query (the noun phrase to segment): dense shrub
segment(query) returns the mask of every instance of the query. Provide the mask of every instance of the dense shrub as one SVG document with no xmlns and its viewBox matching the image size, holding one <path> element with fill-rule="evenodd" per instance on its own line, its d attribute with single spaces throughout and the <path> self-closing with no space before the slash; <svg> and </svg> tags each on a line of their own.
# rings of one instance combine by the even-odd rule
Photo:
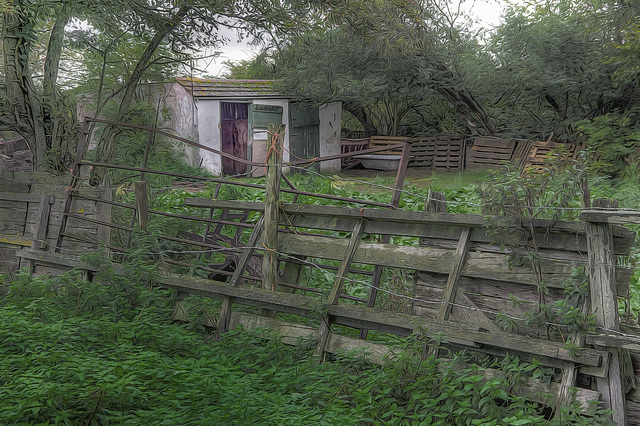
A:
<svg viewBox="0 0 640 426">
<path fill-rule="evenodd" d="M 194 324 L 176 324 L 171 319 L 172 293 L 152 286 L 153 275 L 147 263 L 136 261 L 125 265 L 125 277 L 117 274 L 105 263 L 93 282 L 84 281 L 74 272 L 56 278 L 30 277 L 24 274 L 8 285 L 8 293 L 0 302 L 0 416 L 1 424 L 419 424 L 547 424 L 538 406 L 512 394 L 526 378 L 545 374 L 536 365 L 519 363 L 517 359 L 508 359 L 492 366 L 504 372 L 487 380 L 484 368 L 474 363 L 468 355 L 455 354 L 449 359 L 422 358 L 424 341 L 417 335 L 409 339 L 403 353 L 386 367 L 372 365 L 354 355 L 341 356 L 331 363 L 319 364 L 311 355 L 312 342 L 301 342 L 296 346 L 288 346 L 265 330 L 253 331 L 234 330 L 217 342 Z M 559 424 L 595 424 L 601 420 L 581 416 L 566 410 L 553 421 Z M 101 255 L 87 259 L 99 263 Z"/>
</svg>

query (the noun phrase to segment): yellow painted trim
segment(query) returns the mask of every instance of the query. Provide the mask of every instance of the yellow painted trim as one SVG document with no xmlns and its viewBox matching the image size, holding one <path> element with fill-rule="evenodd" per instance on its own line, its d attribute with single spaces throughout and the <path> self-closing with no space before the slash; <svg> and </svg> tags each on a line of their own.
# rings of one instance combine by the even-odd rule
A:
<svg viewBox="0 0 640 426">
<path fill-rule="evenodd" d="M 32 244 L 32 240 L 25 239 L 21 236 L 20 235 L 12 236 L 4 235 L 0 235 L 0 243 L 6 243 L 14 245 L 22 246 L 27 247 L 31 247 Z"/>
</svg>

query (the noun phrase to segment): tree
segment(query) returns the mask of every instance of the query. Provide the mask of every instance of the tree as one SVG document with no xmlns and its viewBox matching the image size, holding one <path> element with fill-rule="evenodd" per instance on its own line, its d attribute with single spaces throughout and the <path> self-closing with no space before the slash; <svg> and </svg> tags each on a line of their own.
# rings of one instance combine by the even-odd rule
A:
<svg viewBox="0 0 640 426">
<path fill-rule="evenodd" d="M 504 22 L 493 38 L 490 47 L 494 59 L 494 78 L 489 81 L 489 89 L 496 93 L 495 111 L 502 116 L 502 129 L 515 136 L 548 138 L 552 134 L 561 140 L 570 140 L 575 138 L 578 123 L 628 107 L 638 96 L 638 90 L 614 78 L 619 66 L 609 59 L 616 53 L 616 39 L 622 28 L 612 29 L 613 19 L 612 10 L 604 3 L 594 8 L 594 3 L 578 1 L 562 1 L 547 4 L 543 7 L 520 6 L 509 9 Z"/>
<path fill-rule="evenodd" d="M 68 78 L 59 72 L 65 64 L 64 56 L 74 53 L 83 57 L 87 48 L 102 57 L 102 67 L 96 87 L 99 102 L 118 102 L 112 119 L 125 120 L 135 101 L 137 88 L 153 69 L 186 60 L 203 46 L 216 46 L 225 42 L 218 30 L 222 26 L 234 28 L 247 34 L 257 34 L 264 28 L 277 37 L 284 31 L 303 28 L 301 2 L 294 1 L 240 0 L 217 1 L 213 0 L 117 0 L 78 0 L 74 1 L 28 0 L 14 0 L 9 3 L 0 3 L 3 57 L 3 67 L 6 83 L 0 90 L 0 98 L 7 106 L 0 116 L 0 128 L 17 131 L 23 135 L 32 148 L 37 168 L 61 171 L 66 167 L 72 142 L 75 138 L 75 103 L 62 93 L 60 79 Z M 125 42 L 139 47 L 126 62 L 131 66 L 107 82 L 107 68 L 114 56 L 123 52 Z M 39 37 L 45 40 L 46 54 L 43 61 L 36 61 Z M 81 21 L 85 24 L 74 30 L 74 40 L 69 39 L 69 23 Z M 102 152 L 102 161 L 108 159 L 115 147 L 108 142 Z M 292 27 L 292 22 L 300 22 L 300 25 Z"/>
<path fill-rule="evenodd" d="M 295 95 L 298 99 L 317 104 L 337 100 L 342 101 L 345 109 L 358 119 L 366 131 L 393 135 L 407 132 L 409 126 L 424 127 L 433 108 L 444 109 L 449 116 L 452 111 L 458 116 L 456 128 L 463 129 L 469 124 L 493 134 L 493 126 L 483 107 L 466 84 L 466 78 L 461 71 L 460 62 L 474 44 L 463 26 L 458 26 L 455 15 L 447 15 L 445 8 L 437 1 L 422 2 L 394 0 L 363 1 L 351 0 L 334 5 L 328 13 L 324 27 L 302 35 L 296 34 L 271 52 L 275 77 L 279 79 L 282 90 Z"/>
</svg>

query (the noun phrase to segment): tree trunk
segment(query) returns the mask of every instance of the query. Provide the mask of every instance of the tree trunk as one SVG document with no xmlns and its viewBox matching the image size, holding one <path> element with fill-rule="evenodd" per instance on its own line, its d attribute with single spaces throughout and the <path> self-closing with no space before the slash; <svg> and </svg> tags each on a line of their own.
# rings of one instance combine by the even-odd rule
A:
<svg viewBox="0 0 640 426">
<path fill-rule="evenodd" d="M 191 10 L 192 6 L 182 6 L 171 19 L 162 26 L 156 33 L 143 52 L 125 86 L 123 97 L 120 104 L 116 121 L 125 121 L 132 105 L 134 100 L 134 95 L 142 76 L 147 69 L 156 51 L 163 41 L 165 37 L 174 31 L 178 25 L 187 14 Z M 108 163 L 114 152 L 115 148 L 115 142 L 113 129 L 110 129 L 105 136 L 103 145 L 98 155 L 99 162 Z"/>
<path fill-rule="evenodd" d="M 367 113 L 363 107 L 349 104 L 350 103 L 344 103 L 343 107 L 357 119 L 362 125 L 365 131 L 369 132 L 373 134 L 379 134 L 378 130 Z"/>
<path fill-rule="evenodd" d="M 42 112 L 48 141 L 47 148 L 48 166 L 57 172 L 61 172 L 67 169 L 71 160 L 71 150 L 75 150 L 77 121 L 75 109 L 65 104 L 65 98 L 57 86 L 57 81 L 65 34 L 64 30 L 70 18 L 66 7 L 67 3 L 64 3 L 50 34 L 44 66 Z"/>
<path fill-rule="evenodd" d="M 474 96 L 470 93 L 457 81 L 458 79 L 454 73 L 446 66 L 441 64 L 435 68 L 442 72 L 441 79 L 434 82 L 433 86 L 443 97 L 453 105 L 460 116 L 473 125 L 484 130 L 488 136 L 496 133 L 496 131 L 484 109 L 477 101 Z"/>
<path fill-rule="evenodd" d="M 47 148 L 46 134 L 39 96 L 36 92 L 31 74 L 29 61 L 31 24 L 24 15 L 17 13 L 5 13 L 3 27 L 2 42 L 5 70 L 6 100 L 5 111 L 1 114 L 2 127 L 19 132 L 27 141 L 32 152 L 36 169 L 46 169 L 46 161 L 45 156 Z M 21 2 L 17 2 L 18 7 L 22 6 Z"/>
</svg>

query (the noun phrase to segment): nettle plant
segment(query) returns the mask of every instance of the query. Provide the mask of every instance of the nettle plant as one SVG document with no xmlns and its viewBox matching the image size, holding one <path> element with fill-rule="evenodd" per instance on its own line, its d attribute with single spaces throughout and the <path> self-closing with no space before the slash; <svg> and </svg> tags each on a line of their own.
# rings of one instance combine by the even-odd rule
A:
<svg viewBox="0 0 640 426">
<path fill-rule="evenodd" d="M 525 170 L 511 164 L 491 173 L 488 183 L 479 188 L 483 202 L 487 235 L 504 250 L 509 253 L 508 260 L 511 266 L 529 266 L 534 274 L 537 286 L 538 304 L 525 315 L 525 325 L 545 332 L 550 338 L 553 330 L 567 344 L 567 335 L 591 327 L 591 319 L 579 309 L 588 294 L 588 284 L 584 270 L 575 270 L 565 283 L 564 298 L 553 303 L 548 303 L 549 288 L 542 270 L 543 258 L 541 247 L 548 239 L 553 222 L 560 219 L 574 219 L 577 210 L 571 210 L 580 206 L 580 199 L 587 182 L 584 167 L 577 161 L 567 159 L 561 152 L 551 156 L 542 168 Z M 497 319 L 505 329 L 517 329 L 518 324 L 504 315 L 498 315 Z M 546 231 L 536 230 L 533 223 L 537 219 L 547 219 L 551 221 Z M 513 305 L 526 303 L 512 296 Z"/>
</svg>

